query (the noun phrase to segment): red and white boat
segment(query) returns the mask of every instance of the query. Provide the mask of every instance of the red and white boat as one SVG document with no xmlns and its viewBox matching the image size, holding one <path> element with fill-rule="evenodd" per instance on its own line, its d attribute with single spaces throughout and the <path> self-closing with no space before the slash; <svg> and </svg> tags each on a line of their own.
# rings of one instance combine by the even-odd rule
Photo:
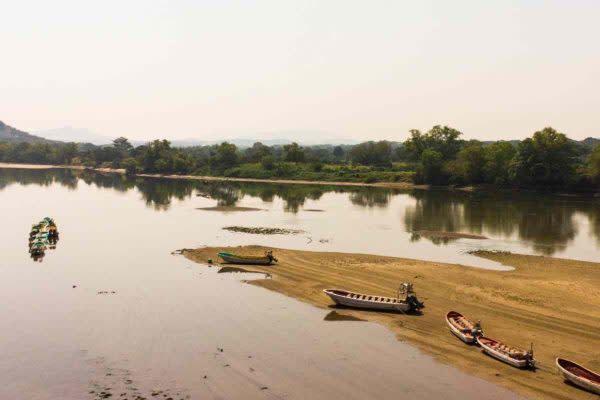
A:
<svg viewBox="0 0 600 400">
<path fill-rule="evenodd" d="M 565 359 L 557 358 L 556 363 L 558 369 L 565 379 L 577 386 L 589 391 L 600 395 L 600 374 L 585 368 L 571 361 Z"/>
<path fill-rule="evenodd" d="M 518 368 L 535 368 L 535 361 L 533 357 L 533 350 L 526 351 L 513 347 L 494 339 L 483 336 L 481 336 L 476 338 L 483 351 L 493 357 L 508 364 Z"/>
<path fill-rule="evenodd" d="M 484 335 L 482 330 L 479 322 L 473 323 L 458 312 L 454 311 L 449 311 L 446 316 L 446 321 L 449 328 L 452 333 L 464 342 L 470 344 L 476 342 L 476 337 Z"/>
</svg>

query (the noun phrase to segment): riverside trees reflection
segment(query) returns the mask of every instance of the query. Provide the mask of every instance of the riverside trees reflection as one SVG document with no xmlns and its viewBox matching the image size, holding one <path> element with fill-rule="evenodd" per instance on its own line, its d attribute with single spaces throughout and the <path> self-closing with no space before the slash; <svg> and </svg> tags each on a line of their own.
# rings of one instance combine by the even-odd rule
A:
<svg viewBox="0 0 600 400">
<path fill-rule="evenodd" d="M 124 192 L 136 189 L 146 206 L 159 211 L 168 210 L 174 201 L 189 199 L 197 195 L 215 200 L 219 206 L 236 206 L 246 197 L 257 198 L 266 203 L 272 203 L 277 199 L 281 200 L 285 213 L 299 213 L 308 200 L 318 201 L 328 194 L 343 195 L 335 201 L 348 201 L 359 209 L 390 209 L 390 224 L 402 224 L 406 232 L 428 231 L 459 232 L 483 235 L 494 238 L 519 241 L 540 254 L 551 255 L 573 244 L 579 236 L 589 235 L 595 239 L 596 245 L 600 245 L 600 199 L 588 195 L 564 196 L 530 192 L 470 192 L 439 190 L 396 190 L 379 188 L 273 184 L 150 178 L 132 178 L 117 174 L 105 174 L 83 170 L 56 169 L 48 170 L 0 169 L 0 191 L 11 185 L 51 187 L 54 183 L 75 191 L 81 184 Z M 451 240 L 413 234 L 412 241 L 429 240 L 438 246 L 446 244 Z M 397 197 L 402 198 L 401 202 L 392 202 Z"/>
</svg>

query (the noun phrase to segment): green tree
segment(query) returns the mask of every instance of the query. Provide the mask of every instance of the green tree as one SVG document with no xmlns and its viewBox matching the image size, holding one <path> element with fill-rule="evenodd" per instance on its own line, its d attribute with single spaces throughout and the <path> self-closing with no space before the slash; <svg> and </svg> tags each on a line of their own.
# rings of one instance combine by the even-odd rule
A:
<svg viewBox="0 0 600 400">
<path fill-rule="evenodd" d="M 135 175 L 138 171 L 138 165 L 137 161 L 133 158 L 129 157 L 124 159 L 121 162 L 121 167 L 125 169 L 125 171 L 126 175 L 130 176 Z"/>
<path fill-rule="evenodd" d="M 600 145 L 597 145 L 592 151 L 588 157 L 586 165 L 586 173 L 591 180 L 595 183 L 600 183 Z"/>
<path fill-rule="evenodd" d="M 484 178 L 485 182 L 500 185 L 505 185 L 509 183 L 509 167 L 516 153 L 515 145 L 514 147 L 510 142 L 500 141 L 492 144 L 484 148 L 485 152 Z"/>
<path fill-rule="evenodd" d="M 264 169 L 269 171 L 274 169 L 275 165 L 275 163 L 273 157 L 269 155 L 267 155 L 261 159 L 261 164 Z"/>
<path fill-rule="evenodd" d="M 172 162 L 171 157 L 172 149 L 168 140 L 154 140 L 141 148 L 141 153 L 138 159 L 140 166 L 144 172 L 153 173 L 167 173 L 172 171 Z"/>
<path fill-rule="evenodd" d="M 123 137 L 120 137 L 113 140 L 113 147 L 123 154 L 128 154 L 133 148 L 133 147 L 127 138 Z"/>
<path fill-rule="evenodd" d="M 477 141 L 470 141 L 462 147 L 458 154 L 458 161 L 460 166 L 462 178 L 465 183 L 482 183 L 484 178 L 485 152 L 481 142 Z"/>
<path fill-rule="evenodd" d="M 571 182 L 574 178 L 575 169 L 577 161 L 577 150 L 571 141 L 563 134 L 558 132 L 551 127 L 547 127 L 540 131 L 535 132 L 532 138 L 525 139 L 518 145 L 517 153 L 510 167 L 510 175 L 514 182 L 520 185 L 560 185 Z"/>
<path fill-rule="evenodd" d="M 284 157 L 285 161 L 294 162 L 304 162 L 306 157 L 304 149 L 295 142 L 291 144 L 283 146 L 284 153 Z"/>
<path fill-rule="evenodd" d="M 381 166 L 382 167 L 391 165 L 391 157 L 392 151 L 391 144 L 387 141 L 381 141 L 377 142 L 369 141 L 353 146 L 350 152 L 351 161 L 357 164 L 377 166 Z"/>
<path fill-rule="evenodd" d="M 265 157 L 271 154 L 271 147 L 267 146 L 260 142 L 255 142 L 251 148 L 246 149 L 245 156 L 248 162 L 256 163 L 261 161 Z"/>
<path fill-rule="evenodd" d="M 343 147 L 339 145 L 338 145 L 333 148 L 333 155 L 335 160 L 337 161 L 341 161 L 344 157 L 345 153 Z"/>
<path fill-rule="evenodd" d="M 223 173 L 227 169 L 234 167 L 238 162 L 238 151 L 236 145 L 226 142 L 224 142 L 216 146 L 215 152 L 211 158 L 211 169 L 219 173 Z"/>
<path fill-rule="evenodd" d="M 436 125 L 424 134 L 419 131 L 414 129 L 410 131 L 411 137 L 404 142 L 401 153 L 405 154 L 410 159 L 417 162 L 421 157 L 422 153 L 427 149 L 431 149 L 441 154 L 443 159 L 447 160 L 455 158 L 461 146 L 462 141 L 459 139 L 462 133 L 455 129 L 445 126 Z"/>
<path fill-rule="evenodd" d="M 54 163 L 59 164 L 63 164 L 65 165 L 70 164 L 72 159 L 76 156 L 78 151 L 76 143 L 65 143 L 67 144 L 62 144 L 55 147 L 52 156 L 54 160 Z"/>
<path fill-rule="evenodd" d="M 419 183 L 431 183 L 436 184 L 445 183 L 446 177 L 443 171 L 443 154 L 432 149 L 425 149 L 422 153 L 416 171 L 415 180 Z"/>
</svg>

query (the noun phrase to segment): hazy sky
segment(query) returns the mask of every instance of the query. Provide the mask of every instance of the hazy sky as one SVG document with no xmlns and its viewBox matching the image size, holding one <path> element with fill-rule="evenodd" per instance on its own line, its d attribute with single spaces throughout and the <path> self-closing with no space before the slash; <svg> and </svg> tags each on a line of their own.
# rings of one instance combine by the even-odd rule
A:
<svg viewBox="0 0 600 400">
<path fill-rule="evenodd" d="M 306 1 L 267 0 L 261 1 L 162 1 L 0 0 L 0 120 L 24 130 L 50 129 L 69 125 L 112 136 L 123 135 L 137 140 L 156 137 L 209 139 L 230 137 L 282 137 L 281 131 L 322 131 L 324 136 L 337 136 L 355 139 L 405 139 L 410 128 L 428 129 L 435 124 L 447 124 L 464 132 L 466 136 L 484 139 L 521 138 L 548 124 L 576 139 L 600 134 L 600 0 L 532 1 L 421 1 L 332 0 Z"/>
</svg>

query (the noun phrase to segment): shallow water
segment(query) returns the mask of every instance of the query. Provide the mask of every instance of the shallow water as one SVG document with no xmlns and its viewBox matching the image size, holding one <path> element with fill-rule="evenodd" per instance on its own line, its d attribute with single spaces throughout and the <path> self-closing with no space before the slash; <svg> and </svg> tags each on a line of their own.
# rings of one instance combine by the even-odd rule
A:
<svg viewBox="0 0 600 400">
<path fill-rule="evenodd" d="M 441 364 L 400 341 L 380 326 L 336 315 L 242 282 L 256 275 L 244 273 L 218 273 L 216 269 L 198 265 L 170 252 L 179 248 L 206 245 L 255 244 L 315 250 L 350 251 L 484 265 L 463 250 L 479 246 L 593 259 L 598 251 L 593 222 L 596 208 L 595 199 L 548 198 L 548 203 L 530 200 L 484 200 L 465 194 L 244 184 L 221 184 L 150 179 L 128 180 L 120 176 L 67 171 L 0 170 L 0 199 L 3 228 L 0 267 L 0 317 L 3 322 L 0 365 L 0 398 L 55 399 L 98 398 L 99 392 L 111 393 L 113 398 L 160 397 L 187 398 L 313 398 L 450 398 L 472 399 L 515 398 L 510 392 Z M 30 225 L 48 214 L 56 219 L 61 235 L 56 249 L 48 251 L 40 263 L 32 261 L 27 251 L 27 237 Z M 464 239 L 442 243 L 412 236 L 411 231 L 420 229 L 471 232 L 493 237 L 487 241 Z M 305 230 L 305 235 L 252 235 L 225 231 L 220 228 L 233 225 L 274 227 Z M 261 208 L 268 211 L 222 213 L 195 209 L 218 204 Z M 325 210 L 321 212 L 303 212 L 303 208 Z"/>
</svg>

